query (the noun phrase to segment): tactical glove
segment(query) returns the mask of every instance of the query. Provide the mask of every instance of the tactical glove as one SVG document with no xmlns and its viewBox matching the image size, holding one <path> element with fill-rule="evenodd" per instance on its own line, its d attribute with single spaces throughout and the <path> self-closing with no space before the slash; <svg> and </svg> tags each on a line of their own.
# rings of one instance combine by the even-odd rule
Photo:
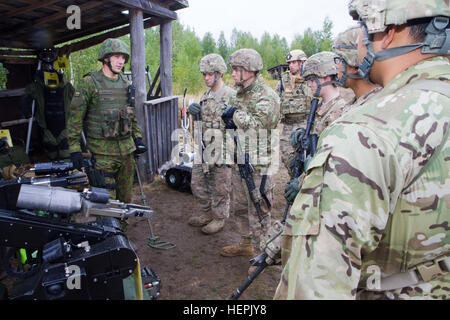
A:
<svg viewBox="0 0 450 320">
<path fill-rule="evenodd" d="M 193 103 L 189 105 L 188 110 L 189 113 L 194 116 L 199 115 L 201 110 L 201 105 L 197 103 Z"/>
<path fill-rule="evenodd" d="M 81 171 L 81 169 L 83 166 L 83 157 L 81 152 L 74 152 L 70 154 L 71 160 L 71 161 L 73 164 L 74 168 Z"/>
<path fill-rule="evenodd" d="M 136 148 L 135 152 L 136 154 L 140 154 L 146 152 L 148 149 L 146 145 L 143 142 L 141 138 L 135 138 L 134 141 Z"/>
<path fill-rule="evenodd" d="M 225 124 L 225 128 L 227 129 L 231 129 L 236 130 L 237 128 L 233 120 L 233 116 L 237 109 L 236 108 L 232 106 L 228 106 L 223 113 L 221 117 L 222 117 L 222 119 Z"/>
<path fill-rule="evenodd" d="M 305 129 L 303 128 L 298 128 L 297 130 L 292 132 L 290 136 L 291 144 L 291 146 L 296 150 L 299 145 L 301 138 L 304 134 L 305 133 Z"/>
<path fill-rule="evenodd" d="M 296 199 L 295 198 L 300 190 L 299 181 L 297 178 L 293 178 L 295 179 L 292 179 L 287 187 L 286 186 L 285 193 L 285 197 L 288 202 L 292 202 Z"/>
</svg>

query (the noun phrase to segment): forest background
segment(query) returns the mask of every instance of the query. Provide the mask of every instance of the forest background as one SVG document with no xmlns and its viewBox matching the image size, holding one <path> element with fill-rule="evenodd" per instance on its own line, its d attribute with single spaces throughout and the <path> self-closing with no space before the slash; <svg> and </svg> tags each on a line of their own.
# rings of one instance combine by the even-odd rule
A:
<svg viewBox="0 0 450 320">
<path fill-rule="evenodd" d="M 230 54 L 241 48 L 253 48 L 262 55 L 264 68 L 262 72 L 263 77 L 273 86 L 274 82 L 266 69 L 285 63 L 285 57 L 290 50 L 301 49 L 309 56 L 315 53 L 326 50 L 331 51 L 332 43 L 332 33 L 333 23 L 327 16 L 323 21 L 322 30 L 315 30 L 308 28 L 301 34 L 297 34 L 290 45 L 285 38 L 277 34 L 272 35 L 267 32 L 262 35 L 260 39 L 255 38 L 251 33 L 234 29 L 228 41 L 222 31 L 217 41 L 210 32 L 204 34 L 202 38 L 198 37 L 193 29 L 189 26 L 185 26 L 177 21 L 173 21 L 173 95 L 182 95 L 186 87 L 190 94 L 197 95 L 205 90 L 202 74 L 199 72 L 198 65 L 201 58 L 209 53 L 218 53 L 227 61 Z M 86 73 L 101 69 L 101 64 L 97 60 L 98 51 L 101 44 L 70 54 L 70 69 L 66 71 L 66 77 L 76 88 Z M 146 52 L 146 62 L 149 67 L 151 78 L 156 74 L 160 61 L 160 37 L 159 26 L 145 30 Z M 6 70 L 0 63 L 0 89 L 6 89 Z M 229 73 L 224 76 L 225 82 L 229 85 L 233 85 Z M 129 34 L 119 38 L 130 45 Z M 130 63 L 126 64 L 125 71 L 130 71 Z"/>
</svg>

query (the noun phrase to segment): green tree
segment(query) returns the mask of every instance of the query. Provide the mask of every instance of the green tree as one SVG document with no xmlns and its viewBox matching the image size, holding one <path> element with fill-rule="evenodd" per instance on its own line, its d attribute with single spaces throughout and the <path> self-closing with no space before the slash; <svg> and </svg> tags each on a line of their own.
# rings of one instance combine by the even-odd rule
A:
<svg viewBox="0 0 450 320">
<path fill-rule="evenodd" d="M 182 94 L 184 88 L 188 88 L 190 92 L 198 92 L 202 87 L 203 80 L 198 68 L 199 62 L 202 56 L 202 48 L 201 43 L 195 32 L 188 27 L 184 27 L 180 23 L 175 21 L 173 24 L 173 78 L 174 85 L 173 86 L 175 94 Z"/>
<path fill-rule="evenodd" d="M 217 42 L 218 53 L 223 57 L 225 61 L 227 60 L 229 53 L 229 46 L 226 39 L 223 31 L 222 31 Z"/>
<path fill-rule="evenodd" d="M 202 47 L 202 55 L 204 56 L 211 53 L 215 53 L 217 51 L 216 47 L 216 43 L 211 32 L 207 32 L 204 36 L 201 43 Z"/>
<path fill-rule="evenodd" d="M 321 51 L 332 51 L 332 33 L 333 23 L 327 16 L 323 23 L 322 30 L 312 30 L 311 28 L 307 28 L 302 35 L 297 34 L 291 44 L 291 49 L 300 49 L 304 51 L 308 57 L 312 55 Z"/>
</svg>

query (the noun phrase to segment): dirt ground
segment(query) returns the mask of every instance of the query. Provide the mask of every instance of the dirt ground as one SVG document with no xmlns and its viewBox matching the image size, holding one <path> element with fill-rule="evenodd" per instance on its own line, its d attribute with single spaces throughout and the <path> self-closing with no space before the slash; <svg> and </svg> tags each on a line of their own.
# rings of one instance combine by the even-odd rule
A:
<svg viewBox="0 0 450 320">
<path fill-rule="evenodd" d="M 227 299 L 231 294 L 247 278 L 247 271 L 250 265 L 248 257 L 223 257 L 219 254 L 221 247 L 239 242 L 240 238 L 232 214 L 222 231 L 213 235 L 204 235 L 199 228 L 191 227 L 187 222 L 188 218 L 199 209 L 197 204 L 192 194 L 179 192 L 168 187 L 162 177 L 157 177 L 153 183 L 144 185 L 147 202 L 154 212 L 151 222 L 154 235 L 159 237 L 161 241 L 173 243 L 177 246 L 168 250 L 161 250 L 149 247 L 148 243 L 151 233 L 147 221 L 130 221 L 127 234 L 132 242 L 136 245 L 136 249 L 141 265 L 150 267 L 160 276 L 162 285 L 160 300 L 220 300 Z M 264 271 L 241 296 L 240 299 L 255 300 L 271 300 L 273 296 L 280 278 L 281 266 L 270 266 Z M 281 218 L 285 207 L 284 190 L 288 177 L 287 171 L 283 168 L 280 174 L 275 177 L 275 188 L 272 214 L 273 218 Z M 139 185 L 135 185 L 133 202 L 142 204 L 140 194 Z"/>
</svg>

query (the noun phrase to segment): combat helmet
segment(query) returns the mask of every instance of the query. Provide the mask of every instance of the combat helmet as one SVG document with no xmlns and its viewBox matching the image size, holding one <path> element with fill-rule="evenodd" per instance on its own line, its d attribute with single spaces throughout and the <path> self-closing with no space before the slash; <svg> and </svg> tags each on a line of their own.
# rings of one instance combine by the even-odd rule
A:
<svg viewBox="0 0 450 320">
<path fill-rule="evenodd" d="M 199 65 L 199 69 L 201 73 L 210 73 L 217 72 L 223 74 L 227 73 L 227 68 L 224 60 L 221 55 L 212 53 L 214 54 L 209 54 L 203 57 L 200 61 Z"/>
<path fill-rule="evenodd" d="M 288 63 L 292 61 L 305 61 L 307 60 L 307 56 L 304 51 L 303 51 L 299 49 L 296 49 L 289 52 L 286 57 L 286 62 Z"/>
<path fill-rule="evenodd" d="M 337 75 L 338 71 L 335 59 L 337 56 L 335 53 L 327 51 L 323 51 L 313 55 L 307 59 L 303 65 L 302 72 L 302 77 L 306 78 L 309 76 L 323 77 Z"/>
<path fill-rule="evenodd" d="M 125 63 L 129 60 L 130 55 L 128 46 L 123 41 L 119 39 L 109 38 L 104 41 L 101 46 L 98 53 L 98 61 L 103 62 L 106 57 L 116 54 L 123 54 L 126 56 Z"/>
<path fill-rule="evenodd" d="M 404 54 L 419 48 L 421 48 L 423 54 L 431 53 L 436 54 L 445 55 L 449 54 L 450 48 L 450 6 L 443 1 L 429 0 L 350 0 L 348 7 L 349 13 L 355 20 L 359 20 L 364 28 L 365 36 L 363 42 L 367 49 L 367 55 L 363 60 L 359 67 L 359 74 L 368 79 L 371 67 L 374 61 L 384 60 Z M 376 52 L 373 51 L 372 41 L 369 35 L 372 34 L 385 31 L 389 25 L 402 25 L 408 23 L 424 23 L 423 18 L 431 18 L 426 29 L 426 36 L 423 42 L 409 45 L 396 47 Z"/>
<path fill-rule="evenodd" d="M 341 58 L 342 64 L 342 76 L 337 83 L 345 88 L 345 83 L 347 78 L 351 78 L 358 79 L 362 77 L 355 74 L 347 74 L 347 65 L 358 69 L 359 63 L 357 45 L 358 36 L 360 27 L 354 26 L 339 34 L 336 38 L 333 45 L 333 52 L 337 54 Z"/>
<path fill-rule="evenodd" d="M 338 73 L 337 65 L 336 65 L 338 57 L 335 53 L 327 51 L 323 51 L 315 54 L 308 58 L 303 64 L 301 73 L 302 77 L 307 80 L 311 79 L 316 82 L 317 88 L 315 93 L 312 94 L 316 97 L 319 96 L 322 87 L 333 84 L 333 85 L 338 84 L 336 80 Z M 333 80 L 320 83 L 318 77 L 323 78 L 327 76 L 331 76 Z"/>
<path fill-rule="evenodd" d="M 234 52 L 229 58 L 228 62 L 231 67 L 241 67 L 246 70 L 252 72 L 258 72 L 263 69 L 263 63 L 262 58 L 256 50 L 248 48 L 243 48 L 245 49 L 240 49 Z"/>
</svg>

